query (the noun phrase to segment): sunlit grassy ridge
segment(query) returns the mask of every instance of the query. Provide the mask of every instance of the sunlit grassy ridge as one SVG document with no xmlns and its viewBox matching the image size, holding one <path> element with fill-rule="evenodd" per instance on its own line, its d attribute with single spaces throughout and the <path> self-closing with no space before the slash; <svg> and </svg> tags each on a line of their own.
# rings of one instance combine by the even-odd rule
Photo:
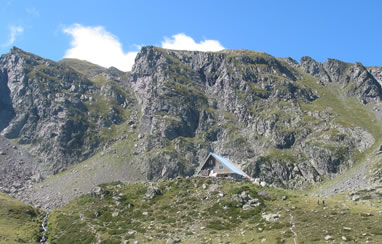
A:
<svg viewBox="0 0 382 244">
<path fill-rule="evenodd" d="M 29 205 L 20 202 L 0 192 L 0 243 L 38 243 L 40 239 L 41 229 L 40 229 L 42 213 L 38 210 Z"/>
</svg>

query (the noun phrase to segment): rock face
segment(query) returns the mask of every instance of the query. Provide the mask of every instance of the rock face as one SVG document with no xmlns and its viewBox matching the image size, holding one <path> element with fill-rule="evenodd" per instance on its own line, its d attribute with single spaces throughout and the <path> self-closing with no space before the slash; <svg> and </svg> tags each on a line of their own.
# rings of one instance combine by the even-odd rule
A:
<svg viewBox="0 0 382 244">
<path fill-rule="evenodd" d="M 231 160 L 241 164 L 242 168 L 253 177 L 281 186 L 297 187 L 321 180 L 322 176 L 330 177 L 342 171 L 353 164 L 354 150 L 361 152 L 370 147 L 374 142 L 374 138 L 365 128 L 348 126 L 335 122 L 338 115 L 330 107 L 320 107 L 316 109 L 312 106 L 321 95 L 319 90 L 306 79 L 317 80 L 306 73 L 316 76 L 324 89 L 330 89 L 331 83 L 337 82 L 344 87 L 344 93 L 340 96 L 355 97 L 362 103 L 380 103 L 381 87 L 371 74 L 360 64 L 349 65 L 336 60 L 328 60 L 324 65 L 304 57 L 299 65 L 296 61 L 277 59 L 266 54 L 241 50 L 228 50 L 216 53 L 174 51 L 145 46 L 137 56 L 135 65 L 129 78 L 129 84 L 136 94 L 141 116 L 138 128 L 140 134 L 149 135 L 138 141 L 138 154 L 139 162 L 149 162 L 141 171 L 146 173 L 149 180 L 164 177 L 173 177 L 178 174 L 191 175 L 209 151 L 214 151 L 229 156 Z"/>
<path fill-rule="evenodd" d="M 316 61 L 309 57 L 302 57 L 300 65 L 295 65 L 310 75 L 317 77 L 322 84 L 327 84 L 331 82 L 340 84 L 343 90 L 345 90 L 348 96 L 356 96 L 363 104 L 372 103 L 379 103 L 381 100 L 382 93 L 380 82 L 377 81 L 381 79 L 381 70 L 376 67 L 367 68 L 360 63 L 356 63 L 352 64 L 343 62 L 335 59 L 329 59 L 325 62 L 323 64 Z"/>
<path fill-rule="evenodd" d="M 0 112 L 1 118 L 0 125 L 1 133 L 6 139 L 16 139 L 18 144 L 27 146 L 29 152 L 34 159 L 32 164 L 43 177 L 59 172 L 74 164 L 86 159 L 96 151 L 104 142 L 98 133 L 114 124 L 118 124 L 124 121 L 122 104 L 127 104 L 123 94 L 111 85 L 107 83 L 102 86 L 98 86 L 83 75 L 75 71 L 68 66 L 44 59 L 16 48 L 13 48 L 10 53 L 2 56 L 0 60 Z M 4 171 L 0 173 L 1 178 L 5 175 Z M 20 168 L 19 174 L 24 170 Z"/>
<path fill-rule="evenodd" d="M 117 158 L 121 158 L 140 173 L 143 179 L 154 180 L 173 178 L 179 176 L 191 176 L 210 151 L 220 154 L 241 165 L 242 169 L 251 176 L 269 184 L 287 187 L 302 187 L 342 172 L 354 163 L 356 156 L 374 145 L 375 130 L 353 113 L 353 103 L 357 111 L 366 111 L 368 122 L 373 120 L 367 106 L 381 106 L 381 67 L 364 67 L 360 63 L 350 64 L 331 59 L 320 63 L 308 57 L 302 58 L 300 63 L 289 58 L 285 59 L 275 58 L 267 54 L 244 50 L 225 50 L 217 53 L 201 52 L 173 51 L 149 46 L 143 47 L 137 56 L 133 70 L 128 74 L 113 68 L 106 69 L 86 62 L 75 60 L 64 60 L 57 63 L 14 48 L 0 58 L 0 130 L 5 140 L 11 139 L 21 145 L 31 158 L 30 169 L 22 182 L 32 181 L 32 176 L 42 179 L 90 157 L 100 150 L 110 154 L 110 146 L 119 141 L 131 142 L 126 150 L 113 151 Z M 24 171 L 18 165 L 16 171 Z M 1 185 L 9 181 L 0 180 Z M 3 160 L 10 166 L 11 161 Z M 2 171 L 0 176 L 7 175 Z"/>
</svg>

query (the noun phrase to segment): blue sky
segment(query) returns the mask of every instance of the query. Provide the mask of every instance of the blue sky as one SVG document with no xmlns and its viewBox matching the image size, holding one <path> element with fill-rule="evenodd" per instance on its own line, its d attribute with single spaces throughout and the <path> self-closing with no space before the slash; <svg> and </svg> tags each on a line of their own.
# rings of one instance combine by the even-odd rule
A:
<svg viewBox="0 0 382 244">
<path fill-rule="evenodd" d="M 310 56 L 319 61 L 324 61 L 328 58 L 335 58 L 350 62 L 358 61 L 366 65 L 375 65 L 382 66 L 382 33 L 381 29 L 382 19 L 382 1 L 376 0 L 361 1 L 343 0 L 288 0 L 246 1 L 242 0 L 226 1 L 205 0 L 161 1 L 157 0 L 143 1 L 113 0 L 115 1 L 79 0 L 54 1 L 50 0 L 0 0 L 0 54 L 6 53 L 13 45 L 25 50 L 53 60 L 61 60 L 64 56 L 85 59 L 104 66 L 112 65 L 124 70 L 128 70 L 140 45 L 154 45 L 177 49 L 218 50 L 222 48 L 233 49 L 246 49 L 262 51 L 278 57 L 289 56 L 297 60 L 304 56 Z"/>
</svg>

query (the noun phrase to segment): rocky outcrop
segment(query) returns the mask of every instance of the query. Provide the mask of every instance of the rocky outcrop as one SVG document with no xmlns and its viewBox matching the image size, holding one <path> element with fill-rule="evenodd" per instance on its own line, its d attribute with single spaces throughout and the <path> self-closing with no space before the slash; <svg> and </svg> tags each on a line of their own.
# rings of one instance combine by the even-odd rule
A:
<svg viewBox="0 0 382 244">
<path fill-rule="evenodd" d="M 305 72 L 318 78 L 320 83 L 324 85 L 331 83 L 338 83 L 342 88 L 344 93 L 348 96 L 356 96 L 363 104 L 372 103 L 380 103 L 382 96 L 382 89 L 379 81 L 381 76 L 378 76 L 378 68 L 365 67 L 359 62 L 353 64 L 347 63 L 334 59 L 329 59 L 323 63 L 318 62 L 309 57 L 303 57 L 299 65 L 295 65 Z"/>
<path fill-rule="evenodd" d="M 64 65 L 25 52 L 14 47 L 10 53 L 2 56 L 0 60 L 0 110 L 1 118 L 0 125 L 1 133 L 5 138 L 14 139 L 21 145 L 26 145 L 30 154 L 35 158 L 33 168 L 38 168 L 42 178 L 58 172 L 91 156 L 105 141 L 98 134 L 102 129 L 124 122 L 123 111 L 127 106 L 124 93 L 108 82 L 100 86 L 91 81 L 83 75 Z"/>
<path fill-rule="evenodd" d="M 144 197 L 147 200 L 151 200 L 157 196 L 157 195 L 161 195 L 162 193 L 159 187 L 153 186 L 149 186 L 147 189 L 147 190 Z"/>
<path fill-rule="evenodd" d="M 145 46 L 138 55 L 129 79 L 129 83 L 134 91 L 139 102 L 141 117 L 138 128 L 140 134 L 148 135 L 139 140 L 136 161 L 144 162 L 142 172 L 148 173 L 149 180 L 191 174 L 209 151 L 214 151 L 229 156 L 231 160 L 239 163 L 252 176 L 280 186 L 298 187 L 338 174 L 353 164 L 354 150 L 363 151 L 374 143 L 374 137 L 363 128 L 347 128 L 340 124 L 334 122 L 335 115 L 328 111 L 305 111 L 300 104 L 310 104 L 320 97 L 319 92 L 309 87 L 301 81 L 305 79 L 304 72 L 317 76 L 323 85 L 336 82 L 346 85 L 346 95 L 359 97 L 363 103 L 373 102 L 378 103 L 380 86 L 375 83 L 375 79 L 359 64 L 350 65 L 332 60 L 322 64 L 306 56 L 299 64 L 290 60 L 279 60 L 266 54 L 240 50 L 213 53 L 174 51 Z"/>
<path fill-rule="evenodd" d="M 374 67 L 367 67 L 368 72 L 373 75 L 373 76 L 379 83 L 380 84 L 382 85 L 382 67 L 372 66 Z"/>
</svg>

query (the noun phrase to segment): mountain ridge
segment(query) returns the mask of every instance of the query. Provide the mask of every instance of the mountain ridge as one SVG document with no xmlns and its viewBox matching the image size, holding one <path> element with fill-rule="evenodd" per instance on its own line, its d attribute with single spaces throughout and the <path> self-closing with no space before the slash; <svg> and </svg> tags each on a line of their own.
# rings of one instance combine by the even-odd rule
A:
<svg viewBox="0 0 382 244">
<path fill-rule="evenodd" d="M 115 180 L 146 180 L 153 181 L 193 175 L 199 164 L 210 151 L 227 155 L 241 166 L 246 173 L 276 186 L 295 188 L 303 188 L 345 172 L 352 165 L 363 162 L 366 155 L 371 155 L 381 143 L 378 138 L 382 130 L 377 123 L 381 102 L 380 67 L 365 67 L 358 63 L 351 64 L 329 59 L 324 64 L 307 57 L 302 58 L 300 64 L 289 58 L 276 58 L 264 53 L 245 50 L 227 50 L 216 52 L 176 51 L 149 46 L 141 49 L 131 72 L 125 73 L 113 68 L 106 69 L 83 61 L 66 59 L 56 62 L 16 49 L 0 58 L 0 92 L 4 94 L 0 114 L 11 114 L 1 133 L 28 151 L 33 157 L 34 173 L 18 180 L 5 174 L 0 186 L 18 181 L 17 187 L 7 187 L 6 191 L 25 201 L 48 207 L 50 201 L 53 206 L 59 206 L 88 191 L 95 185 Z M 76 178 L 86 178 L 90 182 L 73 183 L 68 169 L 77 170 Z M 69 193 L 52 196 L 59 185 L 63 185 Z M 109 177 L 102 171 L 104 166 L 113 174 Z M 54 178 L 50 176 L 61 171 L 65 171 Z M 12 161 L 0 156 L 8 165 Z M 377 166 L 379 158 L 375 158 L 372 164 Z M 85 165 L 93 167 L 91 174 Z M 68 199 L 62 201 L 62 195 L 68 195 Z M 379 179 L 369 176 L 371 182 Z"/>
</svg>

